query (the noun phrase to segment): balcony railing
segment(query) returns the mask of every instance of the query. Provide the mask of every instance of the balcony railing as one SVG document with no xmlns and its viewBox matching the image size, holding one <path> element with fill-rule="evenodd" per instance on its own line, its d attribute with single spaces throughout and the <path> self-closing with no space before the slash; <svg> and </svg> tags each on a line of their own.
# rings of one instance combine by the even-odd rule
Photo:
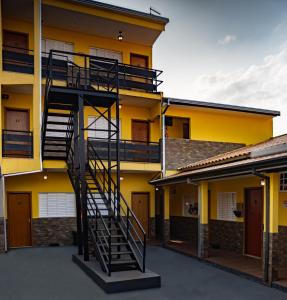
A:
<svg viewBox="0 0 287 300">
<path fill-rule="evenodd" d="M 162 71 L 154 69 L 144 68 L 121 63 L 118 63 L 118 72 L 119 88 L 143 91 L 151 93 L 156 93 L 158 90 L 158 86 L 163 82 L 157 78 L 161 75 Z M 108 72 L 112 64 L 107 59 L 83 54 L 52 50 L 54 53 L 58 53 L 57 57 L 53 59 L 53 65 L 58 68 L 58 72 L 54 72 L 54 79 L 63 80 L 63 74 L 67 73 L 68 67 L 67 60 L 69 59 L 71 65 L 71 57 L 76 56 L 84 56 L 89 58 L 88 65 L 79 67 L 77 68 L 92 70 L 92 71 L 88 79 L 96 81 L 98 75 L 103 75 L 93 71 L 100 69 L 103 72 Z M 34 72 L 34 63 L 33 50 L 26 49 L 8 46 L 3 46 L 3 70 L 31 74 Z M 42 52 L 42 76 L 46 77 L 46 72 L 48 60 L 48 53 Z"/>
<path fill-rule="evenodd" d="M 120 161 L 139 162 L 160 163 L 160 143 L 152 142 L 145 142 L 126 140 L 120 140 Z M 93 145 L 102 160 L 108 159 L 108 139 L 89 138 L 89 140 Z M 111 153 L 111 159 L 116 161 L 116 142 L 112 140 L 110 145 Z"/>
<path fill-rule="evenodd" d="M 5 157 L 29 158 L 33 158 L 33 133 L 30 131 L 23 131 L 7 130 L 3 130 L 2 133 L 2 156 Z"/>
</svg>

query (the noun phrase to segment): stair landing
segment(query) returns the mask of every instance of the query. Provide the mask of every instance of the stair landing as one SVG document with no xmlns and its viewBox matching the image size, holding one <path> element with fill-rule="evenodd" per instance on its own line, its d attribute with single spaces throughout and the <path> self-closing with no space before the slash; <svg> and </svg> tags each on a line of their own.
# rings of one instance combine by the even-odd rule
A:
<svg viewBox="0 0 287 300">
<path fill-rule="evenodd" d="M 114 293 L 135 290 L 143 289 L 156 288 L 161 287 L 161 279 L 160 275 L 153 272 L 147 269 L 145 273 L 138 270 L 134 270 L 113 272 L 110 276 L 103 272 L 98 261 L 93 258 L 86 262 L 83 260 L 83 256 L 73 255 L 72 260 L 95 282 L 107 293 Z"/>
</svg>

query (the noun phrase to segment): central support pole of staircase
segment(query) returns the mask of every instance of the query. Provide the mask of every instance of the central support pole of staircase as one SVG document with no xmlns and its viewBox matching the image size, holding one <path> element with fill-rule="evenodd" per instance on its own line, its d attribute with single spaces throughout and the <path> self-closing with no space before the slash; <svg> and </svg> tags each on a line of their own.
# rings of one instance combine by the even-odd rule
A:
<svg viewBox="0 0 287 300">
<path fill-rule="evenodd" d="M 79 149 L 79 145 L 78 141 L 79 137 L 79 126 L 78 107 L 76 112 L 75 110 L 74 117 L 74 132 L 73 136 L 74 150 L 74 163 L 75 185 L 76 206 L 77 218 L 77 236 L 78 250 L 78 254 L 81 255 L 83 254 L 83 249 L 82 232 L 82 228 L 81 207 L 81 192 L 80 187 L 81 189 L 80 182 L 80 170 L 79 153 L 80 153 Z"/>
<path fill-rule="evenodd" d="M 87 184 L 85 179 L 86 167 L 87 162 L 86 161 L 86 144 L 84 136 L 85 131 L 84 130 L 85 126 L 84 125 L 84 102 L 83 95 L 79 94 L 78 99 L 79 126 L 79 137 L 78 141 L 79 145 L 78 149 L 79 149 L 80 176 L 81 190 L 81 196 L 82 214 L 83 236 L 84 259 L 84 261 L 89 261 L 89 250 L 88 231 L 88 227 L 87 204 Z"/>
</svg>

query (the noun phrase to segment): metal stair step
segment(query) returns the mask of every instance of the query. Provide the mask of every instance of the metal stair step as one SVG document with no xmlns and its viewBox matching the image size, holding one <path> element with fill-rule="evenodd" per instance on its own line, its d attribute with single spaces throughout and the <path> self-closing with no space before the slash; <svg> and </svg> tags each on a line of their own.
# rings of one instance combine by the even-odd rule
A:
<svg viewBox="0 0 287 300">
<path fill-rule="evenodd" d="M 111 265 L 115 266 L 116 265 L 129 265 L 138 263 L 135 261 L 137 260 L 112 260 L 111 263 Z"/>
</svg>

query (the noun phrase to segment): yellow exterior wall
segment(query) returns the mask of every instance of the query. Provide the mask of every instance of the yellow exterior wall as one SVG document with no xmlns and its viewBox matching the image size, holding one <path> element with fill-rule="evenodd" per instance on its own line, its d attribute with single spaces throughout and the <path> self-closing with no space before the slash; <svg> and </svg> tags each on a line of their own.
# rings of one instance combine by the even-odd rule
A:
<svg viewBox="0 0 287 300">
<path fill-rule="evenodd" d="M 210 203 L 211 207 L 210 214 L 211 219 L 216 220 L 217 218 L 217 194 L 220 192 L 234 192 L 236 193 L 237 203 L 239 203 L 243 204 L 245 195 L 244 196 L 245 190 L 245 188 L 258 187 L 260 187 L 260 179 L 256 177 L 242 177 L 242 178 L 226 180 L 222 180 L 214 182 L 210 182 L 209 184 L 210 196 Z M 242 222 L 245 220 L 242 218 L 237 218 L 237 221 Z"/>
<path fill-rule="evenodd" d="M 8 177 L 5 178 L 5 183 L 6 193 L 11 192 L 31 192 L 32 196 L 32 218 L 38 218 L 39 214 L 38 197 L 38 193 L 45 192 L 74 192 L 70 182 L 69 178 L 67 174 L 63 172 L 57 172 L 53 173 L 49 172 L 48 175 L 48 179 L 44 181 L 43 177 L 44 173 L 38 173 L 27 175 L 23 175 Z"/>
<path fill-rule="evenodd" d="M 131 106 L 123 105 L 120 111 L 121 133 L 121 139 L 132 140 L 132 120 L 142 120 L 146 121 L 150 120 L 150 110 L 151 109 L 137 106 Z M 150 122 L 150 142 L 158 142 L 160 138 L 159 118 L 158 118 Z M 94 109 L 90 107 L 85 107 L 85 126 L 88 127 L 88 116 L 98 116 L 98 113 Z M 113 108 L 112 113 L 112 118 L 115 118 L 115 112 Z M 88 133 L 86 130 L 86 139 L 88 135 Z"/>
<path fill-rule="evenodd" d="M 42 192 L 74 192 L 68 176 L 66 172 L 45 172 L 48 176 L 47 180 L 43 179 L 44 172 L 38 173 L 7 177 L 5 179 L 6 194 L 10 192 L 28 192 L 32 194 L 32 218 L 39 218 L 38 194 Z M 148 192 L 150 195 L 150 217 L 154 217 L 155 213 L 154 209 L 155 207 L 155 198 L 154 187 L 148 183 L 154 174 L 154 173 L 141 174 L 137 173 L 124 173 L 120 175 L 125 179 L 121 181 L 121 191 L 130 207 L 131 205 L 132 192 Z"/>
<path fill-rule="evenodd" d="M 166 114 L 170 116 L 189 118 L 190 120 L 190 138 L 196 140 L 243 143 L 250 144 L 258 143 L 265 140 L 273 136 L 273 122 L 271 116 L 263 116 L 238 112 L 214 110 L 201 108 L 202 109 L 193 109 L 185 107 L 170 106 Z"/>
<path fill-rule="evenodd" d="M 121 191 L 123 195 L 127 201 L 130 207 L 131 207 L 131 203 L 132 195 L 133 192 L 148 192 L 150 196 L 150 217 L 154 217 L 155 215 L 155 191 L 154 186 L 150 185 L 149 182 L 154 174 L 154 173 L 141 174 L 139 173 L 124 173 L 120 176 L 124 178 L 121 182 Z"/>
</svg>

